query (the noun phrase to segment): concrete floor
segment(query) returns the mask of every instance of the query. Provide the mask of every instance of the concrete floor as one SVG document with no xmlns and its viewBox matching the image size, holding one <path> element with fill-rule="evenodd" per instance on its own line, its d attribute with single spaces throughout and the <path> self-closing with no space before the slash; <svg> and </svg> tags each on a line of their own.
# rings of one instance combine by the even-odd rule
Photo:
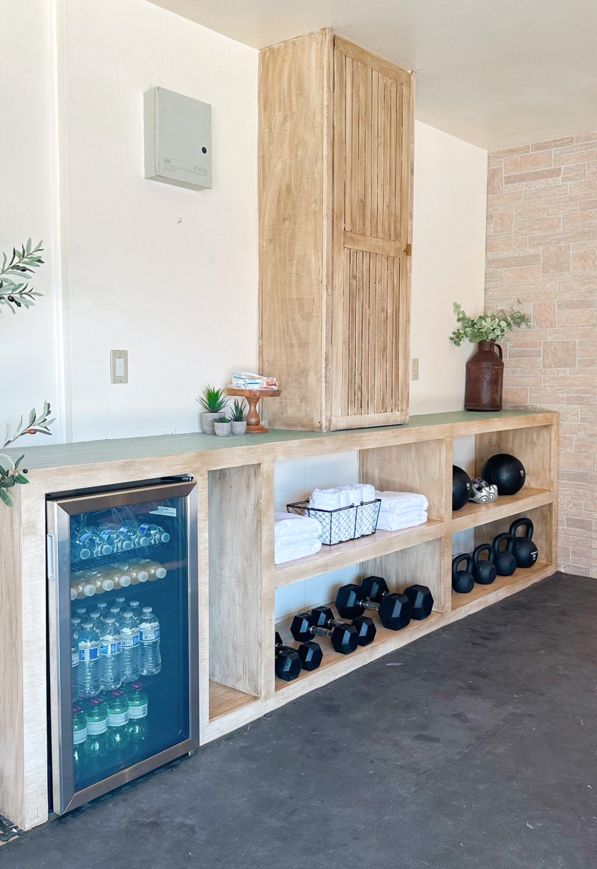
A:
<svg viewBox="0 0 597 869">
<path fill-rule="evenodd" d="M 207 747 L 198 754 L 16 840 L 0 850 L 1 869 L 71 869 L 179 869 L 303 869 L 309 867 L 376 869 L 523 869 L 595 869 L 597 859 L 597 582 L 558 574 L 512 599 L 435 633 L 352 674 Z"/>
</svg>

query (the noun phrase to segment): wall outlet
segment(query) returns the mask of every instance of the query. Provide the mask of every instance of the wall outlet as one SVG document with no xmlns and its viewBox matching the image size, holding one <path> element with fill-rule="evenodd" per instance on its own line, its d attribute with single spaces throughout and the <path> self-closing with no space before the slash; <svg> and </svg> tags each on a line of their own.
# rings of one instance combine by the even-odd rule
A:
<svg viewBox="0 0 597 869">
<path fill-rule="evenodd" d="M 128 350 L 110 350 L 110 376 L 112 384 L 124 384 L 128 383 Z"/>
<path fill-rule="evenodd" d="M 419 380 L 419 359 L 414 357 L 411 361 L 411 381 L 415 381 Z"/>
</svg>

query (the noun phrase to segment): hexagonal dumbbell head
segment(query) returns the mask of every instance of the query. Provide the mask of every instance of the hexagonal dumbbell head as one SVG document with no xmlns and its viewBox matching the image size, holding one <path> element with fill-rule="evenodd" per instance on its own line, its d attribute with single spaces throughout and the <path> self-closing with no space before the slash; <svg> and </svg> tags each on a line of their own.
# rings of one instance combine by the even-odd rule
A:
<svg viewBox="0 0 597 869">
<path fill-rule="evenodd" d="M 412 608 L 409 598 L 404 594 L 388 593 L 382 597 L 379 607 L 379 616 L 382 623 L 385 628 L 396 631 L 405 627 L 409 624 L 412 614 Z"/>
<path fill-rule="evenodd" d="M 285 681 L 291 681 L 295 679 L 300 675 L 301 669 L 301 662 L 297 651 L 291 647 L 285 646 L 281 643 L 281 639 L 278 633 L 276 633 L 275 666 L 275 672 L 277 677 Z"/>
<path fill-rule="evenodd" d="M 294 639 L 298 641 L 307 641 L 311 640 L 313 635 L 311 629 L 311 624 L 310 613 L 303 612 L 294 616 L 290 628 L 291 633 Z"/>
<path fill-rule="evenodd" d="M 427 586 L 416 584 L 405 589 L 404 593 L 410 601 L 412 611 L 411 616 L 413 619 L 422 620 L 428 617 L 433 610 L 434 599 L 430 590 Z"/>
<path fill-rule="evenodd" d="M 381 577 L 375 576 L 371 576 L 362 580 L 360 588 L 361 588 L 363 597 L 367 598 L 375 602 L 380 602 L 383 596 L 389 592 L 389 591 L 386 581 Z"/>
<path fill-rule="evenodd" d="M 318 643 L 310 641 L 300 645 L 297 651 L 302 664 L 302 668 L 308 671 L 312 671 L 317 669 L 320 666 L 323 656 L 322 650 Z"/>
<path fill-rule="evenodd" d="M 366 616 L 358 616 L 352 620 L 353 626 L 357 629 L 358 635 L 358 646 L 365 646 L 371 643 L 375 639 L 376 633 L 376 627 L 372 619 Z"/>
<path fill-rule="evenodd" d="M 343 654 L 349 654 L 353 652 L 357 649 L 359 642 L 359 637 L 357 629 L 354 625 L 343 624 L 339 624 L 332 628 L 330 637 L 332 645 L 336 652 Z"/>
<path fill-rule="evenodd" d="M 330 625 L 330 623 L 334 622 L 334 615 L 333 610 L 329 607 L 323 606 L 313 607 L 310 613 L 310 624 L 316 627 L 326 627 Z"/>
<path fill-rule="evenodd" d="M 354 618 L 363 614 L 365 609 L 360 602 L 365 596 L 361 587 L 355 584 L 347 584 L 339 588 L 337 594 L 335 604 L 340 616 L 346 618 Z"/>
</svg>

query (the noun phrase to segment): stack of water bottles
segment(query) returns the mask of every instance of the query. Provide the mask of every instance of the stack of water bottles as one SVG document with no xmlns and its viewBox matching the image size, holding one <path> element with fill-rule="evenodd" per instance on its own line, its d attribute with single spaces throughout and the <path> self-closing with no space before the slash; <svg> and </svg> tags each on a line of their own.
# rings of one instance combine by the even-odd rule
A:
<svg viewBox="0 0 597 869">
<path fill-rule="evenodd" d="M 104 565 L 100 567 L 74 572 L 71 577 L 70 590 L 71 602 L 77 599 L 83 599 L 116 589 L 123 589 L 133 585 L 164 579 L 167 575 L 167 569 L 159 562 L 148 559 L 137 559 L 130 561 L 122 561 L 117 564 Z"/>
<path fill-rule="evenodd" d="M 170 534 L 161 527 L 152 523 L 138 523 L 134 520 L 130 519 L 120 522 L 104 522 L 97 526 L 81 524 L 77 530 L 73 533 L 71 541 L 71 555 L 73 561 L 86 560 L 96 557 L 100 557 L 166 543 L 170 541 Z"/>
<path fill-rule="evenodd" d="M 71 621 L 72 697 L 74 705 L 73 730 L 75 761 L 78 765 L 84 758 L 103 758 L 112 750 L 119 751 L 145 739 L 147 732 L 148 699 L 137 680 L 142 676 L 158 675 L 161 671 L 160 630 L 159 622 L 151 606 L 142 606 L 138 600 L 131 600 L 128 606 L 122 596 L 110 608 L 106 602 L 101 602 L 91 609 L 77 607 Z"/>
</svg>

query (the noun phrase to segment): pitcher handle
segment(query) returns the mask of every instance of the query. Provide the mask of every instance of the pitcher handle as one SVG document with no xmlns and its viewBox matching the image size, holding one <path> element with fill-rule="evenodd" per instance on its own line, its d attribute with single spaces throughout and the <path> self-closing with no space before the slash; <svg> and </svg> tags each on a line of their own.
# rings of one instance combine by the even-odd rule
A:
<svg viewBox="0 0 597 869">
<path fill-rule="evenodd" d="M 497 349 L 500 360 L 504 359 L 503 358 L 503 355 L 501 346 L 499 344 L 495 343 L 494 342 L 494 347 Z"/>
</svg>

